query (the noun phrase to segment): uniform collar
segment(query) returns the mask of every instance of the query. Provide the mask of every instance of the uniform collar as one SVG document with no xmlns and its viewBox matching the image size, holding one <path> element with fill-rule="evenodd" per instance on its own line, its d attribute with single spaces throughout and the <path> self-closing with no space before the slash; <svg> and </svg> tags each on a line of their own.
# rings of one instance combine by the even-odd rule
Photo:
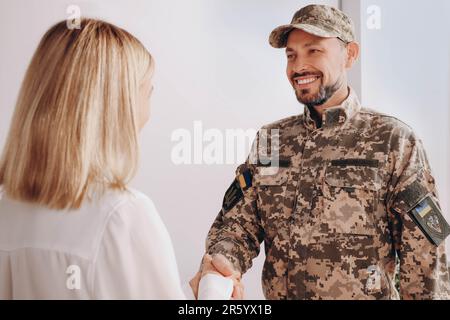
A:
<svg viewBox="0 0 450 320">
<path fill-rule="evenodd" d="M 326 109 L 323 113 L 322 118 L 322 128 L 328 128 L 336 126 L 342 126 L 349 120 L 357 113 L 361 110 L 361 105 L 359 100 L 356 94 L 353 89 L 349 86 L 349 94 L 346 100 L 340 105 L 334 107 L 330 107 Z M 311 115 L 311 112 L 309 108 L 305 106 L 304 118 L 305 126 L 313 130 L 317 129 L 317 126 Z"/>
</svg>

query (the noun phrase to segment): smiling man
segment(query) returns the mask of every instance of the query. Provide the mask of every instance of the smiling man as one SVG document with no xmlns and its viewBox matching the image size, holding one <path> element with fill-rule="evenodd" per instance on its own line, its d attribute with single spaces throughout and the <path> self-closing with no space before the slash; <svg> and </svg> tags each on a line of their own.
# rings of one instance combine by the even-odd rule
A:
<svg viewBox="0 0 450 320">
<path fill-rule="evenodd" d="M 304 113 L 263 127 L 256 139 L 253 154 L 269 154 L 269 160 L 278 165 L 277 170 L 268 170 L 267 162 L 253 161 L 251 156 L 237 171 L 237 178 L 226 193 L 223 207 L 208 234 L 206 250 L 209 255 L 224 255 L 234 267 L 236 280 L 249 269 L 263 241 L 266 255 L 262 278 L 263 288 L 267 299 L 445 299 L 449 297 L 449 279 L 445 249 L 445 240 L 449 233 L 449 227 L 442 214 L 434 180 L 422 143 L 409 126 L 397 119 L 362 107 L 354 91 L 348 86 L 347 72 L 358 58 L 359 46 L 355 41 L 352 22 L 344 13 L 332 7 L 319 5 L 310 5 L 297 12 L 291 23 L 275 29 L 270 36 L 270 44 L 276 48 L 286 48 L 288 78 L 300 103 L 305 106 Z M 279 146 L 276 155 L 260 144 L 263 132 L 278 131 Z M 399 266 L 399 292 L 394 284 L 397 266 Z"/>
</svg>

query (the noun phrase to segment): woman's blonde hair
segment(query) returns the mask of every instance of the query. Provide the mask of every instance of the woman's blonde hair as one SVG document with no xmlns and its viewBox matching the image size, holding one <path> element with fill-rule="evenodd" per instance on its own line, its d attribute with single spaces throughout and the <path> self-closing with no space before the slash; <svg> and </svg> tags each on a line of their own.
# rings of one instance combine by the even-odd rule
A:
<svg viewBox="0 0 450 320">
<path fill-rule="evenodd" d="M 126 31 L 106 22 L 92 19 L 82 19 L 80 29 L 68 29 L 65 21 L 56 24 L 44 35 L 31 61 L 22 84 L 0 165 L 0 184 L 5 194 L 16 200 L 37 203 L 53 209 L 78 208 L 91 190 L 126 189 L 126 185 L 135 174 L 139 154 L 137 132 L 139 86 L 152 68 L 153 61 L 150 54 L 138 40 Z"/>
</svg>

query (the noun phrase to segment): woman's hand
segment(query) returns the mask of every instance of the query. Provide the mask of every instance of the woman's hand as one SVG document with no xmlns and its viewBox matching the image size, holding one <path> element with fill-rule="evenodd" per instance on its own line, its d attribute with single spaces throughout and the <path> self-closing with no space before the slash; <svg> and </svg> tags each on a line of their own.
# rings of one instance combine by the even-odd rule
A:
<svg viewBox="0 0 450 320">
<path fill-rule="evenodd" d="M 233 281 L 233 287 L 232 300 L 242 300 L 244 297 L 244 288 L 241 282 L 241 276 L 240 272 L 236 271 L 231 262 L 223 255 L 219 254 L 212 256 L 208 254 L 205 254 L 202 260 L 202 263 L 199 271 L 189 283 L 193 291 L 195 298 L 198 299 L 198 291 L 199 285 L 201 278 L 207 274 L 215 274 L 232 279 Z"/>
</svg>

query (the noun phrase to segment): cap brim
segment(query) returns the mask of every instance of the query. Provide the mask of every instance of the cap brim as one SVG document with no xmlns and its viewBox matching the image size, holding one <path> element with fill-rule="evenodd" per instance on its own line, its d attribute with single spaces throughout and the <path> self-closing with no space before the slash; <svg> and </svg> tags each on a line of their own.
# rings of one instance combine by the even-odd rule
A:
<svg viewBox="0 0 450 320">
<path fill-rule="evenodd" d="M 287 45 L 287 41 L 289 33 L 293 30 L 296 29 L 302 30 L 310 34 L 320 37 L 329 38 L 334 37 L 338 37 L 340 33 L 330 30 L 328 31 L 313 25 L 305 24 L 291 24 L 287 25 L 284 25 L 277 28 L 272 31 L 269 38 L 269 42 L 273 48 L 285 48 Z"/>
</svg>

